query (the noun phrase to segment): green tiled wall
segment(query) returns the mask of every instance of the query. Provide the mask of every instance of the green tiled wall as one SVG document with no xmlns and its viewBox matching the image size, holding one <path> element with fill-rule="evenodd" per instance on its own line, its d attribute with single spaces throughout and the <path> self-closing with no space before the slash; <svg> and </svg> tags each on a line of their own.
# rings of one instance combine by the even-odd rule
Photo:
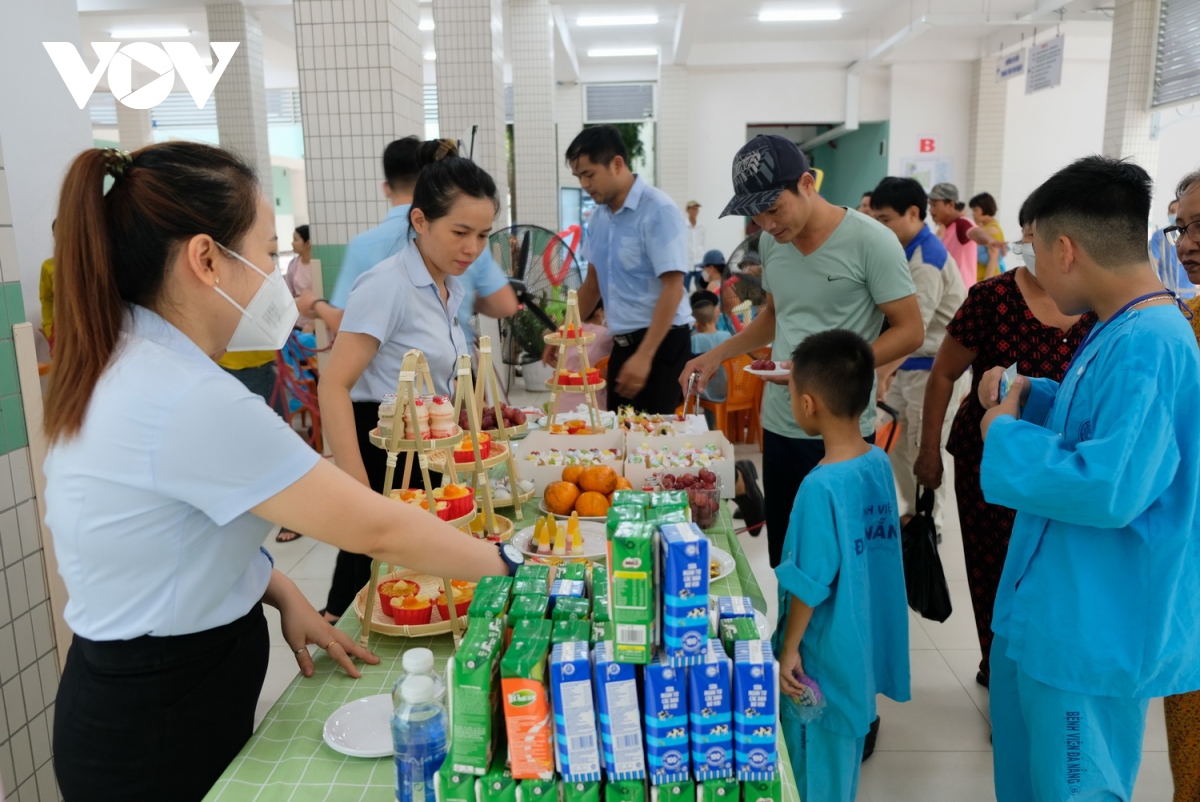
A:
<svg viewBox="0 0 1200 802">
<path fill-rule="evenodd" d="M 0 455 L 25 447 L 28 443 L 27 431 L 20 392 L 12 330 L 13 324 L 26 321 L 20 282 L 5 282 L 0 284 L 0 295 L 3 301 L 0 305 Z"/>
<path fill-rule="evenodd" d="M 321 261 L 321 268 L 325 298 L 332 294 L 347 246 L 343 245 L 324 245 L 314 244 L 312 249 L 313 257 Z"/>
</svg>

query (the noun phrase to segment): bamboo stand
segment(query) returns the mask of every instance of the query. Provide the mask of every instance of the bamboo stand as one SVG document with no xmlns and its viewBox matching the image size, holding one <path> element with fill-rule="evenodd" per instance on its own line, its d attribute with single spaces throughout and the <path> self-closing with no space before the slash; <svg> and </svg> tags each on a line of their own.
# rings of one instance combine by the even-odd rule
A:
<svg viewBox="0 0 1200 802">
<path fill-rule="evenodd" d="M 586 346 L 595 340 L 595 334 L 584 334 L 578 307 L 577 292 L 573 290 L 568 292 L 566 316 L 562 327 L 574 326 L 576 337 L 560 336 L 556 333 L 546 335 L 544 340 L 547 344 L 558 348 L 557 364 L 561 371 L 568 348 L 574 348 L 579 356 L 580 373 L 585 383 L 581 385 L 565 385 L 558 382 L 560 374 L 557 369 L 552 378 L 547 381 L 547 388 L 551 391 L 550 412 L 546 426 L 547 430 L 555 424 L 558 413 L 558 405 L 561 394 L 581 391 L 585 394 L 591 425 L 592 433 L 599 433 L 601 429 L 596 391 L 606 388 L 606 380 L 601 377 L 597 383 L 587 383 L 587 374 L 591 369 L 586 350 Z"/>
<path fill-rule="evenodd" d="M 385 498 L 390 498 L 394 483 L 396 467 L 400 453 L 416 454 L 425 489 L 428 510 L 439 522 L 429 470 L 430 455 L 445 448 L 448 462 L 454 464 L 449 449 L 462 442 L 463 432 L 456 426 L 457 433 L 450 437 L 433 440 L 422 440 L 418 429 L 416 440 L 405 439 L 403 417 L 406 412 L 416 427 L 417 411 L 418 383 L 432 395 L 435 391 L 426 358 L 419 350 L 410 350 L 404 358 L 399 376 L 396 398 L 396 412 L 390 437 L 384 437 L 376 431 L 371 434 L 372 443 L 386 450 L 387 456 L 385 479 L 382 491 Z M 364 647 L 368 644 L 377 593 L 376 588 L 381 574 L 389 573 L 391 566 L 373 558 L 371 568 L 371 576 L 367 589 L 360 642 Z M 441 579 L 446 597 L 449 615 L 449 628 L 457 640 L 465 629 L 465 617 L 461 618 L 457 615 L 452 582 L 447 578 Z M 412 459 L 406 459 L 401 489 L 408 489 L 411 477 Z M 476 516 L 472 515 L 459 523 L 460 527 L 467 524 Z M 475 442 L 475 455 L 479 458 L 478 443 Z"/>
<path fill-rule="evenodd" d="M 519 434 L 528 430 L 528 424 L 516 427 L 507 426 L 502 415 L 498 411 L 502 401 L 494 370 L 491 340 L 489 336 L 482 336 L 480 340 L 478 369 L 480 380 L 474 389 L 474 406 L 480 410 L 490 401 L 493 409 L 497 411 L 496 418 L 497 428 L 492 436 L 493 442 L 499 441 L 505 444 L 507 451 L 506 461 L 511 502 L 497 502 L 492 498 L 493 506 L 507 506 L 511 503 L 515 507 L 515 520 L 523 520 L 522 505 L 535 495 L 535 491 L 521 493 L 518 487 L 519 477 L 511 444 L 512 440 Z M 484 489 L 476 485 L 477 495 L 482 494 Z M 490 497 L 490 485 L 487 493 Z"/>
</svg>

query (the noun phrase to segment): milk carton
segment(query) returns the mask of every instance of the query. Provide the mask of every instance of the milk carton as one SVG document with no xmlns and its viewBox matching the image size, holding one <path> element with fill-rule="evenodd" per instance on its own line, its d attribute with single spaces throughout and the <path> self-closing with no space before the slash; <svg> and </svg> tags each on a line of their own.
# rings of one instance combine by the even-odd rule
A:
<svg viewBox="0 0 1200 802">
<path fill-rule="evenodd" d="M 663 646 L 670 663 L 677 666 L 699 663 L 708 640 L 709 540 L 694 523 L 667 523 L 659 527 L 662 557 L 663 619 Z"/>
<path fill-rule="evenodd" d="M 463 641 L 452 659 L 451 678 L 452 693 L 451 728 L 451 744 L 447 761 L 453 771 L 478 775 L 485 774 L 491 764 L 493 741 L 492 726 L 500 685 L 497 675 L 499 662 L 502 625 L 499 619 L 475 619 L 469 626 Z"/>
<path fill-rule="evenodd" d="M 769 642 L 760 640 L 737 642 L 735 646 L 734 671 L 734 716 L 735 762 L 738 779 L 744 782 L 774 780 L 776 775 L 778 723 L 778 694 L 779 686 L 778 667 Z"/>
<path fill-rule="evenodd" d="M 644 676 L 645 730 L 648 771 L 651 784 L 686 783 L 689 779 L 688 712 L 685 668 L 672 665 L 663 654 L 657 660 L 646 667 Z"/>
<path fill-rule="evenodd" d="M 501 662 L 502 689 L 511 771 L 516 779 L 552 779 L 554 772 L 554 754 L 552 740 L 552 715 L 547 685 L 546 666 L 552 625 L 549 620 L 519 620 L 514 627 L 513 638 Z"/>
<path fill-rule="evenodd" d="M 557 643 L 552 650 L 550 660 L 551 694 L 554 710 L 556 767 L 564 782 L 598 782 L 601 778 L 601 761 L 598 740 L 598 723 L 595 710 L 592 675 L 588 642 Z"/>
<path fill-rule="evenodd" d="M 750 597 L 746 596 L 734 597 L 720 596 L 718 602 L 719 619 L 723 620 L 740 617 L 754 618 L 754 610 Z"/>
<path fill-rule="evenodd" d="M 615 660 L 624 663 L 648 664 L 657 638 L 657 602 L 655 588 L 657 573 L 654 527 L 648 524 L 622 523 L 609 541 L 610 604 L 615 630 Z"/>
<path fill-rule="evenodd" d="M 564 580 L 556 579 L 551 586 L 549 596 L 549 608 L 552 613 L 558 600 L 565 598 L 584 598 L 585 592 L 585 582 L 582 580 Z"/>
<path fill-rule="evenodd" d="M 646 775 L 641 715 L 638 694 L 636 666 L 616 661 L 611 642 L 599 641 L 593 649 L 593 673 L 600 718 L 600 726 L 606 773 L 608 782 L 623 780 L 643 780 Z"/>
<path fill-rule="evenodd" d="M 689 729 L 692 752 L 693 775 L 697 781 L 732 778 L 734 774 L 734 749 L 732 703 L 733 696 L 732 663 L 723 650 L 719 641 L 710 638 L 706 646 L 703 664 L 688 667 Z"/>
</svg>

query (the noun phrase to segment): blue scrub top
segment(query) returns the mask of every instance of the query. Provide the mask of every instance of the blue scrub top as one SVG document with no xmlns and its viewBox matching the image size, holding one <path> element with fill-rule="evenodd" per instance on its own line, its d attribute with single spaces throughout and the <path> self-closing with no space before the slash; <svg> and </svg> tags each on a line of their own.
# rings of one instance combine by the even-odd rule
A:
<svg viewBox="0 0 1200 802">
<path fill-rule="evenodd" d="M 340 309 L 345 309 L 352 289 L 358 278 L 379 263 L 403 250 L 411 239 L 412 234 L 408 219 L 411 204 L 403 204 L 390 208 L 382 224 L 355 236 L 347 246 L 333 292 L 328 300 L 331 305 Z"/>
<path fill-rule="evenodd" d="M 781 648 L 790 593 L 815 609 L 800 646 L 804 672 L 819 684 L 829 705 L 817 723 L 826 730 L 848 736 L 864 737 L 876 715 L 876 693 L 901 702 L 910 700 L 910 682 L 907 597 L 903 572 L 895 487 L 891 464 L 885 452 L 875 446 L 866 454 L 852 460 L 816 467 L 803 481 L 794 503 L 780 565 L 775 568 L 781 595 L 776 648 Z"/>
<path fill-rule="evenodd" d="M 1200 351 L 1187 321 L 1173 305 L 1135 309 L 1096 327 L 1095 336 L 1083 346 L 1061 384 L 1035 378 L 1020 420 L 1005 415 L 994 420 L 985 444 L 980 478 L 986 501 L 1018 510 L 994 610 L 993 631 L 1009 641 L 1007 653 L 1033 679 L 1068 692 L 1131 698 L 1158 697 L 1200 689 L 1200 513 L 1200 426 L 1195 409 L 1200 393 Z"/>
</svg>

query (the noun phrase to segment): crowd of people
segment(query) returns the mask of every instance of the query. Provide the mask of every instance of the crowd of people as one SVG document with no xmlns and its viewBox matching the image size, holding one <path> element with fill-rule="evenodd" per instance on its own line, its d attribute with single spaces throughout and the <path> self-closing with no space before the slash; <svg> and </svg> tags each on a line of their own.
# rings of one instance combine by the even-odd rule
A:
<svg viewBox="0 0 1200 802">
<path fill-rule="evenodd" d="M 820 196 L 807 157 L 785 137 L 757 136 L 733 157 L 733 197 L 722 214 L 752 218 L 762 235 L 735 267 L 761 284 L 759 307 L 747 322 L 730 318 L 729 268 L 720 252 L 705 252 L 697 218 L 632 171 L 620 132 L 608 125 L 582 131 L 563 155 L 597 208 L 579 256 L 588 268 L 578 295 L 581 315 L 609 338 L 607 404 L 672 414 L 695 376 L 709 399 L 721 400 L 724 360 L 767 347 L 789 372 L 764 388 L 762 489 L 753 463 L 738 463 L 737 503 L 752 529 L 764 519 L 770 561 L 780 585 L 775 643 L 784 695 L 798 695 L 804 675 L 819 682 L 829 706 L 820 720 L 782 722 L 802 799 L 850 800 L 879 726 L 875 696 L 911 697 L 901 533 L 922 487 L 938 492 L 937 512 L 947 507 L 942 450 L 949 450 L 981 656 L 977 679 L 994 696 L 995 790 L 1000 802 L 1131 797 L 1150 698 L 1165 697 L 1177 800 L 1200 795 L 1200 553 L 1194 535 L 1200 510 L 1200 445 L 1190 413 L 1200 390 L 1200 300 L 1184 307 L 1174 290 L 1200 278 L 1200 172 L 1183 179 L 1154 257 L 1146 238 L 1152 183 L 1138 165 L 1094 156 L 1055 173 L 1020 206 L 1021 240 L 1005 244 L 991 194 L 960 201 L 957 187 L 889 176 L 849 210 Z M 451 395 L 458 358 L 472 349 L 474 313 L 506 318 L 518 310 L 515 294 L 487 248 L 500 204 L 494 180 L 447 140 L 391 142 L 383 156 L 387 219 L 351 242 L 330 299 L 312 285 L 309 229 L 297 228 L 287 276 L 277 267 L 273 215 L 250 168 L 225 150 L 186 142 L 82 153 L 69 169 L 59 205 L 53 282 L 55 363 L 47 399 L 47 501 L 74 634 L 56 705 L 55 763 L 65 797 L 82 798 L 99 784 L 139 797 L 200 798 L 249 735 L 269 643 L 259 601 L 279 607 L 285 636 L 306 676 L 315 643 L 357 676 L 353 660 L 376 658 L 332 626 L 367 580 L 371 557 L 462 580 L 515 571 L 514 555 L 381 497 L 386 457 L 367 440 L 409 348 L 424 351 L 438 393 Z M 262 399 L 276 349 L 317 319 L 337 335 L 318 387 L 325 435 L 337 465 L 320 459 Z M 325 610 L 315 611 L 260 546 L 274 526 L 341 548 Z M 874 446 L 877 399 L 897 410 L 903 433 L 888 456 Z"/>
</svg>

